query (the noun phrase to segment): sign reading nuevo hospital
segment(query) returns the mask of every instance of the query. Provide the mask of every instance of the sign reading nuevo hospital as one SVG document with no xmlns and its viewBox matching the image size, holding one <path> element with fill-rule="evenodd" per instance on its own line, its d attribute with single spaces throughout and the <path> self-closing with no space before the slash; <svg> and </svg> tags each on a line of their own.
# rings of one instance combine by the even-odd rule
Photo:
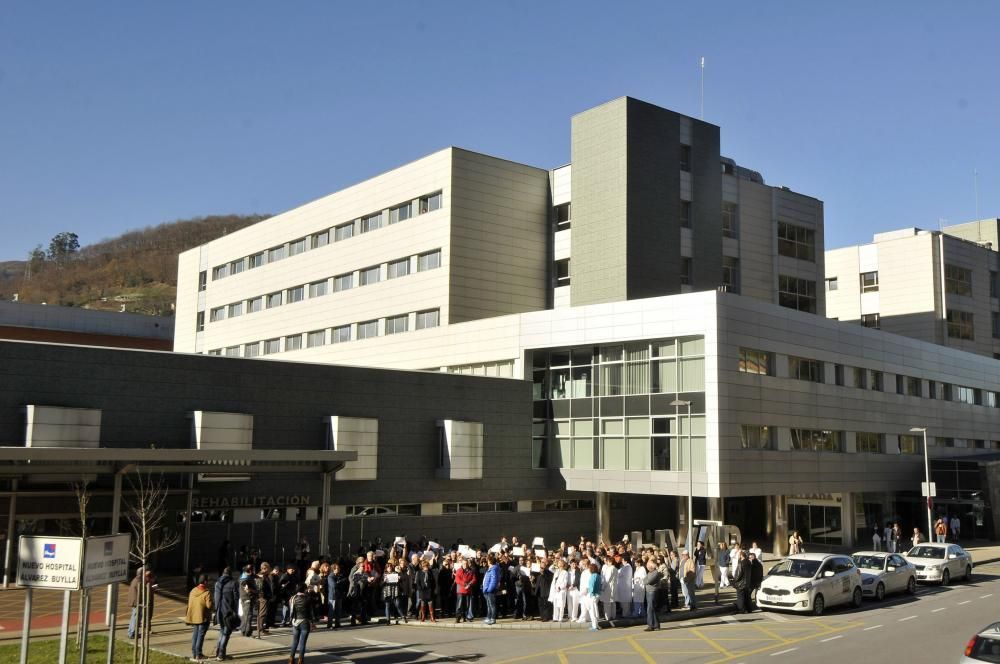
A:
<svg viewBox="0 0 1000 664">
<path fill-rule="evenodd" d="M 213 496 L 201 495 L 192 498 L 192 509 L 215 509 L 273 507 L 305 507 L 311 505 L 311 497 L 307 495 L 272 495 L 268 496 L 248 495 Z"/>
<path fill-rule="evenodd" d="M 111 536 L 87 538 L 85 546 L 83 575 L 81 584 L 83 588 L 88 588 L 128 580 L 128 568 L 130 541 L 130 534 L 120 534 Z"/>
<path fill-rule="evenodd" d="M 19 557 L 17 569 L 16 586 L 26 587 L 71 590 L 78 590 L 80 586 L 81 570 L 83 554 L 83 540 L 79 538 L 42 536 L 21 536 L 19 540 Z"/>
</svg>

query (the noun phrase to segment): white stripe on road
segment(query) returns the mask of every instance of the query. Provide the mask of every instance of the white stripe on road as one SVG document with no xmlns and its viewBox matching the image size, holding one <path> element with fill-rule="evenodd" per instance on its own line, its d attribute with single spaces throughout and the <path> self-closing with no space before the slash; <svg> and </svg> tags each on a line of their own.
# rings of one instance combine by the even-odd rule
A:
<svg viewBox="0 0 1000 664">
<path fill-rule="evenodd" d="M 868 627 L 863 629 L 863 631 L 869 631 L 881 628 L 884 625 L 873 625 L 875 626 Z"/>
<path fill-rule="evenodd" d="M 972 600 L 967 600 L 963 601 L 958 603 L 959 606 L 971 603 Z"/>
<path fill-rule="evenodd" d="M 982 599 L 983 599 L 991 597 L 993 594 L 991 593 L 986 594 L 979 597 Z"/>
<path fill-rule="evenodd" d="M 775 657 L 773 656 L 778 656 L 792 652 L 798 649 L 799 648 L 792 648 L 788 649 L 773 653 L 769 656 Z"/>
<path fill-rule="evenodd" d="M 768 618 L 775 621 L 780 622 L 789 622 L 789 619 L 779 614 L 769 612 L 765 612 L 764 615 Z"/>
<path fill-rule="evenodd" d="M 842 638 L 844 636 L 842 635 L 839 635 L 831 637 L 824 639 L 823 639 L 819 642 L 823 643 L 831 641 Z"/>
<path fill-rule="evenodd" d="M 902 622 L 914 619 L 918 617 L 917 615 L 913 615 L 903 618 L 899 619 L 898 622 Z"/>
<path fill-rule="evenodd" d="M 948 608 L 946 607 L 943 607 L 939 608 L 932 610 L 932 613 L 934 613 L 946 610 Z"/>
<path fill-rule="evenodd" d="M 454 657 L 438 653 L 411 648 L 399 643 L 388 642 L 354 637 L 359 641 L 372 645 L 390 648 L 394 648 L 405 651 L 412 652 L 462 664 L 472 664 L 471 662 Z"/>
</svg>

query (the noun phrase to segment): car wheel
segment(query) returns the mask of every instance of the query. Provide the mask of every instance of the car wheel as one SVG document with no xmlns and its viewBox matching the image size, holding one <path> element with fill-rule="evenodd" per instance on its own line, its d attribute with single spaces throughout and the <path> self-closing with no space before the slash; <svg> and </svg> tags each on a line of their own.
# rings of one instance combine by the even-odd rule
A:
<svg viewBox="0 0 1000 664">
<path fill-rule="evenodd" d="M 971 565 L 967 565 L 964 578 L 963 577 L 964 582 L 971 582 L 972 580 L 972 569 Z"/>
<path fill-rule="evenodd" d="M 821 616 L 825 608 L 825 602 L 822 594 L 817 594 L 813 601 L 813 614 L 817 616 Z"/>
<path fill-rule="evenodd" d="M 907 582 L 906 590 L 908 594 L 912 595 L 916 593 L 916 583 L 915 578 L 911 576 Z"/>
<path fill-rule="evenodd" d="M 883 583 L 879 583 L 875 590 L 875 598 L 878 602 L 884 600 L 885 596 L 885 587 Z"/>
<path fill-rule="evenodd" d="M 950 581 L 950 574 L 949 570 L 945 569 L 942 574 L 940 585 L 945 586 L 949 585 Z"/>
<path fill-rule="evenodd" d="M 852 606 L 856 609 L 862 607 L 863 595 L 861 587 L 855 587 L 854 592 L 852 598 Z M 884 597 L 884 587 L 880 584 L 879 584 L 882 589 L 882 597 Z"/>
</svg>

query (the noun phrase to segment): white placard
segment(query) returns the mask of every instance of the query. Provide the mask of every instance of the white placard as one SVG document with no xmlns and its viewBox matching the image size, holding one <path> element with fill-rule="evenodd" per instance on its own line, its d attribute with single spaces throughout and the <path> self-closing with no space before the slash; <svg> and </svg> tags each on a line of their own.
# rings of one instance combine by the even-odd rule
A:
<svg viewBox="0 0 1000 664">
<path fill-rule="evenodd" d="M 84 549 L 84 569 L 81 583 L 82 587 L 87 588 L 119 582 L 128 580 L 128 566 L 130 542 L 130 534 L 121 534 L 111 536 L 87 538 Z"/>
<path fill-rule="evenodd" d="M 501 545 L 502 544 L 498 543 L 494 545 L 489 549 L 490 554 L 491 553 L 500 553 L 501 549 Z"/>
<path fill-rule="evenodd" d="M 532 548 L 544 548 L 545 544 L 544 543 L 544 537 L 535 537 L 532 542 Z"/>
<path fill-rule="evenodd" d="M 425 551 L 423 555 L 423 559 L 430 561 L 434 560 L 435 556 L 434 552 L 427 550 L 429 551 Z"/>
<path fill-rule="evenodd" d="M 526 567 L 521 566 L 523 567 L 519 567 L 521 575 L 526 576 L 530 576 L 530 570 Z"/>
<path fill-rule="evenodd" d="M 441 545 L 436 542 L 432 541 L 431 540 L 428 544 L 428 548 L 432 550 L 440 550 L 442 549 Z"/>
<path fill-rule="evenodd" d="M 473 559 L 477 557 L 477 552 L 471 548 L 467 548 L 464 552 L 460 552 L 462 556 L 467 559 Z"/>
<path fill-rule="evenodd" d="M 401 536 L 399 536 L 395 538 L 394 542 L 394 546 L 404 547 L 406 543 L 405 537 Z"/>
<path fill-rule="evenodd" d="M 512 548 L 511 552 L 513 556 L 524 556 L 525 554 L 523 547 L 519 546 L 516 546 Z"/>
<path fill-rule="evenodd" d="M 470 550 L 470 546 L 463 544 L 459 544 L 457 550 L 460 555 L 465 556 L 466 553 Z"/>
<path fill-rule="evenodd" d="M 80 574 L 82 565 L 83 543 L 82 538 L 35 536 L 21 536 L 19 540 L 19 557 L 17 571 L 16 585 L 22 587 L 76 590 L 80 589 Z"/>
<path fill-rule="evenodd" d="M 384 579 L 385 583 L 398 583 L 399 579 L 398 573 L 391 573 L 385 575 Z"/>
<path fill-rule="evenodd" d="M 531 573 L 540 573 L 541 571 L 540 565 L 537 563 L 532 563 L 530 569 Z"/>
</svg>

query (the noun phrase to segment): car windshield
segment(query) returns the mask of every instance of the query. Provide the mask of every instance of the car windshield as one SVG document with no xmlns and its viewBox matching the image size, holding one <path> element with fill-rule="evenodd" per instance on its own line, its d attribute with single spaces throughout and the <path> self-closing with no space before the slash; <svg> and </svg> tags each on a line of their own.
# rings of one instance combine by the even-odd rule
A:
<svg viewBox="0 0 1000 664">
<path fill-rule="evenodd" d="M 915 546 L 907 554 L 908 557 L 921 558 L 945 558 L 946 551 L 944 548 L 940 548 L 927 546 Z"/>
<path fill-rule="evenodd" d="M 881 570 L 884 568 L 885 556 L 869 555 L 856 555 L 852 557 L 856 566 L 860 568 L 868 569 Z"/>
<path fill-rule="evenodd" d="M 822 561 L 814 560 L 804 560 L 786 559 L 779 563 L 770 571 L 769 576 L 785 576 L 807 578 L 812 578 L 816 573 L 820 566 Z"/>
</svg>

